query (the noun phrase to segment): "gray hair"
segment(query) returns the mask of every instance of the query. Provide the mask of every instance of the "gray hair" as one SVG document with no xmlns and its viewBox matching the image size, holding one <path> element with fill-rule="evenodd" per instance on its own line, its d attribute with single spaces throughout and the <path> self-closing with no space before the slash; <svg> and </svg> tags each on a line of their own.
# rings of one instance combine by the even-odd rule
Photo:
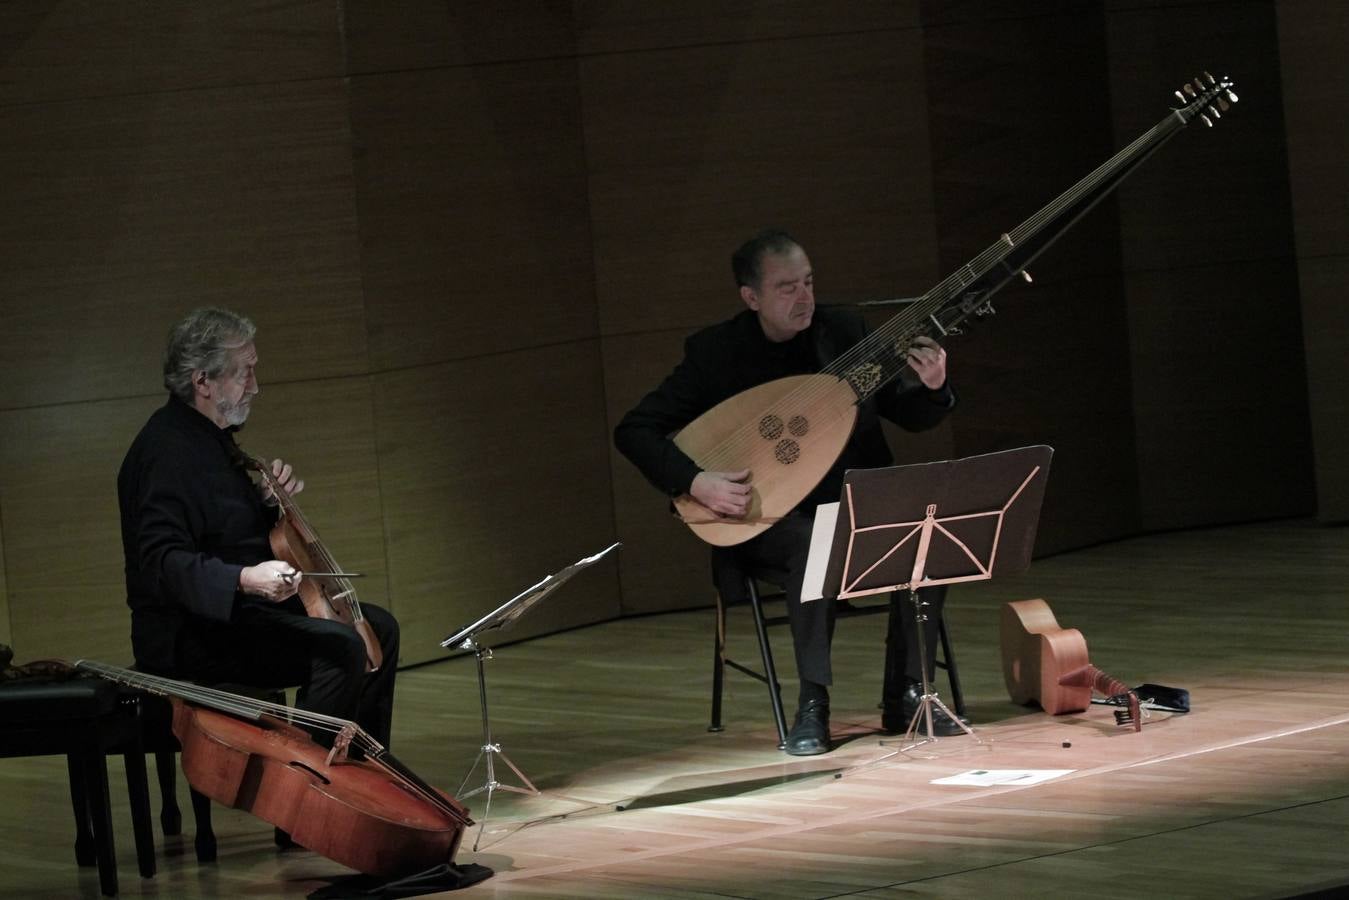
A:
<svg viewBox="0 0 1349 900">
<path fill-rule="evenodd" d="M 217 308 L 200 308 L 191 312 L 171 330 L 164 358 L 163 369 L 164 386 L 175 396 L 190 404 L 193 398 L 192 373 L 198 370 L 204 371 L 209 379 L 220 378 L 231 364 L 232 352 L 252 340 L 257 332 L 253 321 L 230 311 Z"/>
</svg>

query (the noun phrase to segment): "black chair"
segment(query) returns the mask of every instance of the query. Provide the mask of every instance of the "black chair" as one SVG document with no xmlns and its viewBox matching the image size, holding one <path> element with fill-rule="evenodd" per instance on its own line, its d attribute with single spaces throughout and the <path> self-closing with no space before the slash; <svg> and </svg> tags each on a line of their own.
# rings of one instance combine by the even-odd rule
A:
<svg viewBox="0 0 1349 900">
<path fill-rule="evenodd" d="M 725 668 L 730 667 L 766 685 L 781 749 L 785 744 L 788 729 L 767 627 L 790 622 L 787 615 L 765 616 L 762 601 L 782 597 L 781 593 L 761 597 L 757 582 L 764 582 L 780 589 L 785 587 L 788 573 L 779 569 L 745 567 L 736 557 L 733 549 L 717 547 L 711 551 L 713 582 L 717 589 L 716 598 L 711 718 L 708 731 L 722 732 L 722 701 Z M 739 602 L 747 602 L 751 607 L 763 670 L 756 670 L 730 658 L 726 649 L 726 609 Z M 937 623 L 941 656 L 935 660 L 936 667 L 945 671 L 950 684 L 953 709 L 959 717 L 965 717 L 965 706 L 944 617 Z M 888 613 L 890 606 L 888 595 L 878 595 L 886 602 L 855 605 L 847 601 L 838 601 L 837 618 Z"/>
<path fill-rule="evenodd" d="M 140 740 L 140 696 L 103 679 L 82 677 L 62 679 L 31 677 L 0 682 L 0 757 L 66 755 L 71 798 L 76 824 L 75 857 L 80 866 L 98 865 L 101 892 L 111 897 L 119 892 L 106 765 L 107 753 L 121 753 L 124 758 L 140 875 L 153 878 L 156 870 L 144 756 Z"/>
</svg>

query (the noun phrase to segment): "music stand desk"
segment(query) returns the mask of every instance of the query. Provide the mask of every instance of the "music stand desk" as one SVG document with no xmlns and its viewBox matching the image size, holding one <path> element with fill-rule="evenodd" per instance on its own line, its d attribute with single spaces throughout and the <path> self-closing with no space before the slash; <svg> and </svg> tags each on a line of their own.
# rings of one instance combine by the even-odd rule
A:
<svg viewBox="0 0 1349 900">
<path fill-rule="evenodd" d="M 923 623 L 927 619 L 917 592 L 924 587 L 984 580 L 1025 571 L 1029 566 L 1053 448 L 1038 445 L 957 460 L 847 472 L 831 540 L 824 551 L 813 541 L 811 553 L 828 552 L 820 595 L 841 599 L 906 589 L 913 607 L 923 686 L 922 701 L 905 738 L 915 737 L 920 718 L 926 720 L 927 738 L 902 749 L 906 750 L 935 740 L 931 707 L 936 704 L 973 737 L 973 732 L 940 702 L 927 675 L 927 652 Z"/>
</svg>

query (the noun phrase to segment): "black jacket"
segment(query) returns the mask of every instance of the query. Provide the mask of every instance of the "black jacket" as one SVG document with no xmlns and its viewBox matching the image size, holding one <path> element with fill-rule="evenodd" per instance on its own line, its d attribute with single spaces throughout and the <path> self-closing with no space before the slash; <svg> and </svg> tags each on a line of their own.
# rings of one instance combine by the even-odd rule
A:
<svg viewBox="0 0 1349 900">
<path fill-rule="evenodd" d="M 788 342 L 774 343 L 765 338 L 756 313 L 747 309 L 727 321 L 699 331 L 686 339 L 684 358 L 664 381 L 621 420 L 614 431 L 615 445 L 655 487 L 672 496 L 687 493 L 700 468 L 670 441 L 670 436 L 726 398 L 776 378 L 817 372 L 864 338 L 868 330 L 861 316 L 846 308 L 817 306 L 811 326 Z M 921 431 L 938 425 L 956 402 L 949 385 L 932 392 L 922 385 L 897 379 L 861 404 L 854 432 L 836 464 L 802 505 L 837 501 L 846 469 L 887 466 L 894 461 L 876 416 L 884 416 L 906 430 Z"/>
<path fill-rule="evenodd" d="M 149 418 L 129 449 L 118 474 L 118 487 L 128 604 L 132 611 L 132 640 L 137 663 L 161 670 L 172 669 L 177 635 L 189 617 L 227 623 L 234 615 L 240 570 L 272 558 L 268 535 L 278 512 L 264 504 L 252 480 L 239 463 L 231 429 L 223 429 L 183 401 L 172 398 Z"/>
</svg>

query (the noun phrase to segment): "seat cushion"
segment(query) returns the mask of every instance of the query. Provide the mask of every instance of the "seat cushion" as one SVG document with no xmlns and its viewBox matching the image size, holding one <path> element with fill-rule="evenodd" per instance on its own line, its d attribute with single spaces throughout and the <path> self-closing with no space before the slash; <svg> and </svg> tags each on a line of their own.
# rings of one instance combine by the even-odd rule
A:
<svg viewBox="0 0 1349 900">
<path fill-rule="evenodd" d="M 102 679 L 81 677 L 61 680 L 43 677 L 0 682 L 0 722 L 7 726 L 92 718 L 111 713 L 117 708 L 119 692 L 115 684 Z"/>
<path fill-rule="evenodd" d="M 56 679 L 34 678 L 0 682 L 0 757 L 107 752 L 115 748 L 132 748 L 138 731 L 137 706 L 134 699 L 122 700 L 123 694 L 113 683 L 94 678 Z"/>
</svg>

